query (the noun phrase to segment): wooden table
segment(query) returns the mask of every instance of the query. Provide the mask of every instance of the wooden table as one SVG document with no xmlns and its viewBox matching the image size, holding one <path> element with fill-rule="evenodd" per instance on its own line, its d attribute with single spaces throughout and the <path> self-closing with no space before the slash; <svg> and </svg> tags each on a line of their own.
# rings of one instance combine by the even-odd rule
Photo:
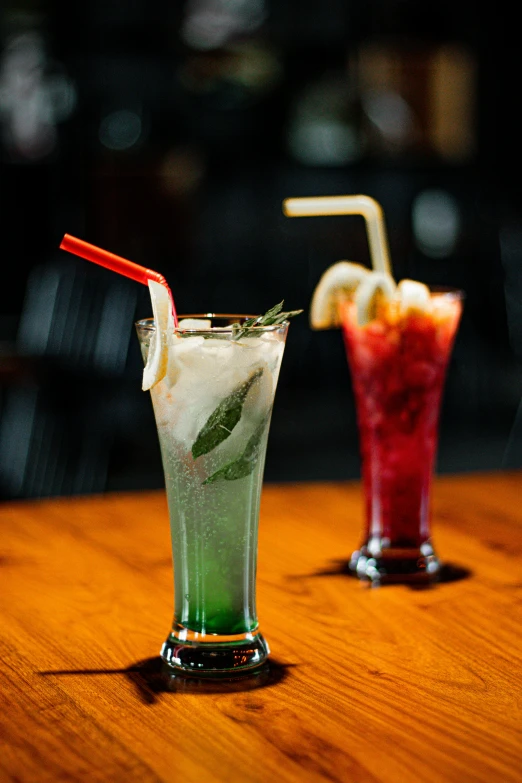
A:
<svg viewBox="0 0 522 783">
<path fill-rule="evenodd" d="M 166 503 L 163 493 L 125 494 L 0 505 L 0 780 L 27 783 L 66 781 L 174 781 L 193 782 L 337 781 L 361 783 L 423 783 L 520 782 L 522 778 L 522 505 L 522 472 L 437 478 L 434 490 L 434 539 L 439 553 L 454 565 L 457 579 L 423 591 L 394 586 L 369 589 L 345 573 L 345 561 L 360 538 L 362 506 L 359 483 L 266 485 L 263 498 L 259 552 L 258 607 L 262 628 L 272 648 L 272 670 L 261 682 L 204 686 L 163 678 L 157 655 L 171 622 L 172 576 Z"/>
</svg>

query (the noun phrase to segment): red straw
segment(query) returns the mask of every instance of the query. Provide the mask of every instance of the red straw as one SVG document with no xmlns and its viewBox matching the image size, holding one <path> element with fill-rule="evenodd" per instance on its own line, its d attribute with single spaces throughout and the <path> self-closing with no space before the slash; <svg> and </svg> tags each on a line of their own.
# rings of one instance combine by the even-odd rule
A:
<svg viewBox="0 0 522 783">
<path fill-rule="evenodd" d="M 65 234 L 60 244 L 60 248 L 71 253 L 132 279 L 147 286 L 150 279 L 166 287 L 170 297 L 175 327 L 179 326 L 175 307 L 171 291 L 164 277 L 160 274 L 152 270 L 139 265 L 131 261 L 99 248 L 69 234 Z"/>
</svg>

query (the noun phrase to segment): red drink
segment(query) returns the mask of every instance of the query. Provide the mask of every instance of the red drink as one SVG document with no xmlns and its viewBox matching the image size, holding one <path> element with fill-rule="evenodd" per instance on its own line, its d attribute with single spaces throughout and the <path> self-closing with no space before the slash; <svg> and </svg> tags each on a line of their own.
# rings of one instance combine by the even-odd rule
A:
<svg viewBox="0 0 522 783">
<path fill-rule="evenodd" d="M 446 370 L 462 310 L 462 295 L 458 292 L 432 293 L 430 307 L 427 311 L 413 310 L 403 313 L 398 302 L 381 299 L 377 309 L 377 317 L 364 326 L 357 325 L 354 302 L 346 302 L 342 307 L 342 325 L 356 403 L 366 510 L 366 530 L 363 546 L 352 555 L 351 566 L 361 578 L 377 582 L 431 580 L 441 567 L 430 541 L 430 488 L 438 440 L 438 420 Z"/>
</svg>

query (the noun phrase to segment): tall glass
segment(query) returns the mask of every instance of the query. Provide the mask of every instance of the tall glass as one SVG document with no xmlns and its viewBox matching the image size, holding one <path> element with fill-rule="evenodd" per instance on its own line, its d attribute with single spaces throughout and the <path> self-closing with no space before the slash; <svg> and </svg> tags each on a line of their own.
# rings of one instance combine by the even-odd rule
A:
<svg viewBox="0 0 522 783">
<path fill-rule="evenodd" d="M 430 492 L 438 441 L 438 421 L 447 367 L 462 311 L 462 293 L 457 291 L 431 291 L 431 307 L 426 311 L 412 310 L 403 314 L 398 303 L 381 300 L 375 319 L 364 326 L 358 326 L 354 302 L 348 300 L 342 307 L 342 327 L 353 386 L 358 422 L 366 521 L 363 543 L 351 556 L 350 567 L 360 578 L 374 583 L 397 582 L 426 582 L 436 578 L 440 570 L 440 562 L 431 543 Z"/>
<path fill-rule="evenodd" d="M 256 605 L 256 573 L 259 508 L 270 419 L 289 324 L 241 329 L 246 316 L 203 315 L 189 318 L 205 319 L 212 329 L 175 329 L 166 376 L 150 390 L 161 449 L 170 519 L 174 573 L 174 619 L 171 631 L 161 650 L 163 660 L 177 671 L 201 676 L 226 675 L 250 671 L 262 665 L 269 654 L 269 648 L 259 629 Z M 137 322 L 137 331 L 145 361 L 155 326 L 152 319 Z"/>
</svg>

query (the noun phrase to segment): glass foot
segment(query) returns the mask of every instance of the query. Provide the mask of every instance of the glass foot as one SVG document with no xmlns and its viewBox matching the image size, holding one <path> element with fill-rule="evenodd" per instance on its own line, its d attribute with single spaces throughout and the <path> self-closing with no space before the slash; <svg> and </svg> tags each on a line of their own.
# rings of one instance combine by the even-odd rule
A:
<svg viewBox="0 0 522 783">
<path fill-rule="evenodd" d="M 175 671 L 189 676 L 204 677 L 233 677 L 253 672 L 267 661 L 270 651 L 267 643 L 261 633 L 257 631 L 230 636 L 213 634 L 203 634 L 194 632 L 178 625 L 171 633 L 163 645 L 161 652 L 162 659 Z"/>
<path fill-rule="evenodd" d="M 441 569 L 441 564 L 430 542 L 425 542 L 419 547 L 392 547 L 384 539 L 377 547 L 375 541 L 370 541 L 352 554 L 349 565 L 351 571 L 360 579 L 376 585 L 383 584 L 428 584 L 437 580 Z"/>
</svg>

